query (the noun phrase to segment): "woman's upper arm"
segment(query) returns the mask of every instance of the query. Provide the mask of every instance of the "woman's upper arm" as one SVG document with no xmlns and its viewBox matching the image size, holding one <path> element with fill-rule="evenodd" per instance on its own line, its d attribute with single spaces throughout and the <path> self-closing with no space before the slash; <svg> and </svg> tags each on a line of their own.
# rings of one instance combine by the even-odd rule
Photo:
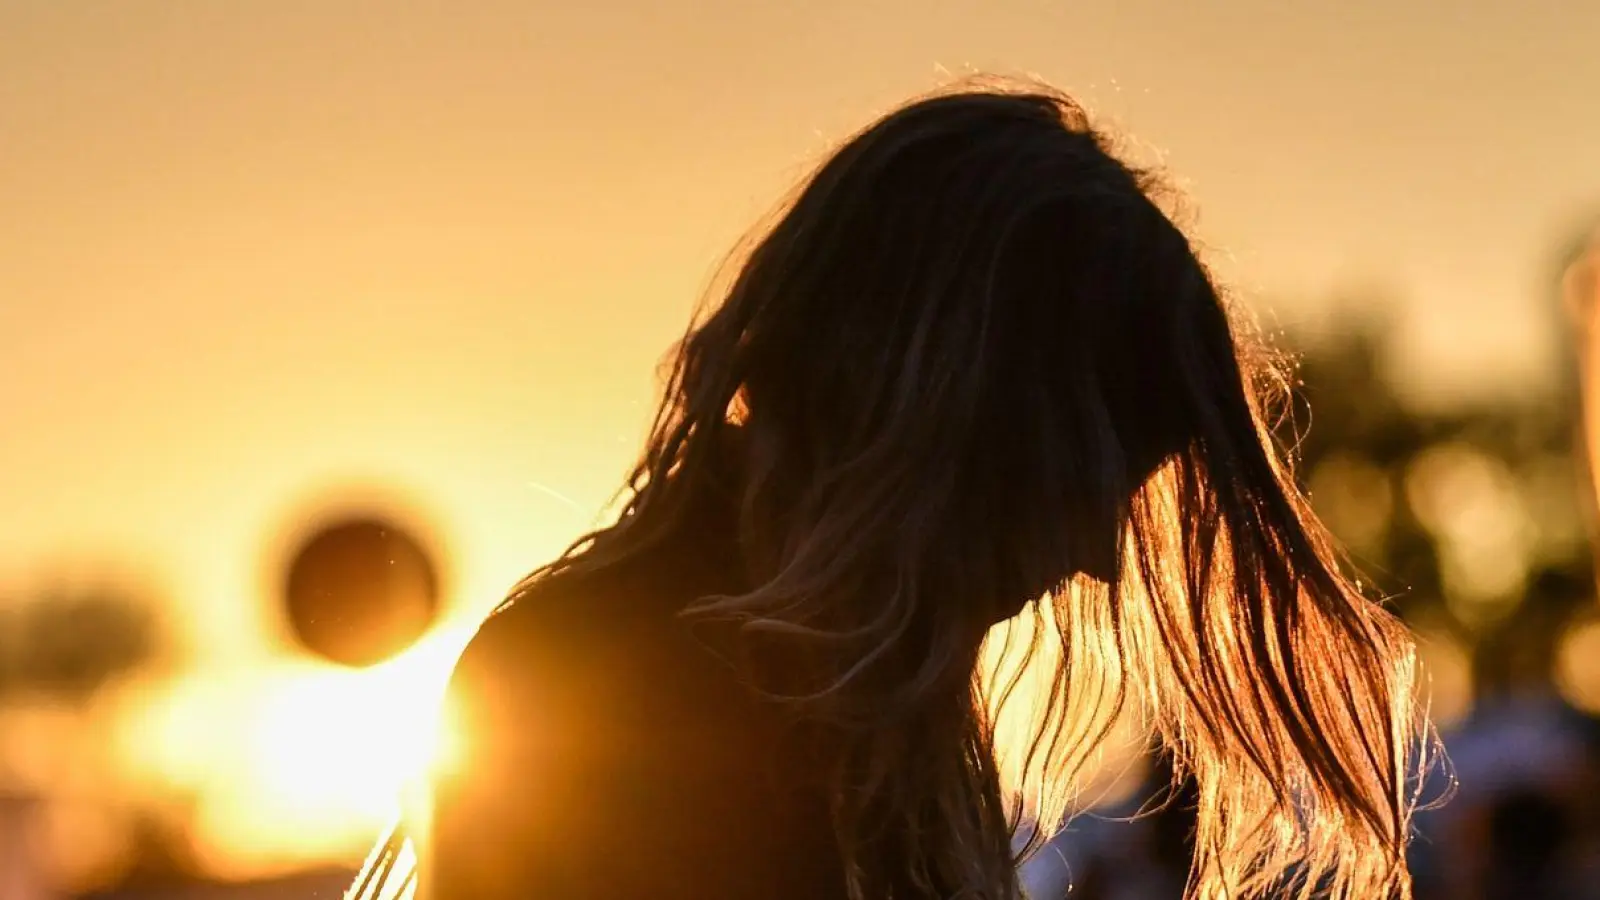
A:
<svg viewBox="0 0 1600 900">
<path fill-rule="evenodd" d="M 779 835 L 782 813 L 767 792 L 770 750 L 748 720 L 743 691 L 718 662 L 664 623 L 625 611 L 635 594 L 618 588 L 592 596 L 557 598 L 549 588 L 541 603 L 521 604 L 490 618 L 463 654 L 446 695 L 461 751 L 434 781 L 430 836 L 419 847 L 422 900 L 526 900 L 610 900 L 623 896 L 656 900 L 759 895 L 769 861 L 791 851 Z"/>
<path fill-rule="evenodd" d="M 615 792 L 621 776 L 616 749 L 605 746 L 597 721 L 603 714 L 573 642 L 551 625 L 515 608 L 491 618 L 464 652 L 445 696 L 461 750 L 432 783 L 431 831 L 420 850 L 420 873 L 427 900 L 492 900 L 515 897 L 587 898 L 612 895 L 605 874 L 606 839 L 616 839 L 613 824 L 626 814 L 625 805 Z"/>
</svg>

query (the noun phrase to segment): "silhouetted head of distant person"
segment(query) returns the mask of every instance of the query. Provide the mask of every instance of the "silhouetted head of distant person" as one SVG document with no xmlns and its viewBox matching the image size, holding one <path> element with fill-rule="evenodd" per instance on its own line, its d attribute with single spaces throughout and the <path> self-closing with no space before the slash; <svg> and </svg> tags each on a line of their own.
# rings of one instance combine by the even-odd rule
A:
<svg viewBox="0 0 1600 900">
<path fill-rule="evenodd" d="M 1488 811 L 1488 847 L 1493 871 L 1514 883 L 1528 884 L 1543 877 L 1567 847 L 1571 834 L 1568 810 L 1558 799 L 1537 791 L 1522 790 L 1497 798 Z"/>
<path fill-rule="evenodd" d="M 732 488 L 750 590 L 697 603 L 685 615 L 737 625 L 746 676 L 827 732 L 840 757 L 832 794 L 839 843 L 862 897 L 901 865 L 938 896 L 1009 897 L 1016 885 L 1010 823 L 1021 811 L 1001 788 L 989 712 L 1004 691 L 974 675 L 990 627 L 1021 612 L 1038 623 L 1029 646 L 1054 672 L 1028 770 L 1038 813 L 1048 818 L 1069 796 L 1073 760 L 1096 742 L 1084 716 L 1139 693 L 1182 770 L 1195 777 L 1200 879 L 1239 897 L 1294 870 L 1362 897 L 1386 896 L 1400 878 L 1408 812 L 1405 779 L 1416 732 L 1409 703 L 1410 648 L 1401 628 L 1339 573 L 1334 554 L 1270 437 L 1266 421 L 1287 383 L 1231 309 L 1167 206 L 1173 195 L 1155 173 L 1130 166 L 1073 100 L 1043 87 L 976 84 L 895 109 L 844 144 L 750 243 L 673 358 L 664 399 L 619 522 L 587 539 L 542 573 L 614 564 L 689 528 L 706 484 Z M 800 679 L 763 680 L 768 659 L 796 662 Z"/>
</svg>

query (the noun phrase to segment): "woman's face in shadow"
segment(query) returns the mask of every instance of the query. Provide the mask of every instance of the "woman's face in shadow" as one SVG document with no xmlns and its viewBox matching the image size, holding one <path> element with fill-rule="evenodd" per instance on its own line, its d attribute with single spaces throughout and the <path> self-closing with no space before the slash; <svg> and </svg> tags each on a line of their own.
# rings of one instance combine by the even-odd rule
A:
<svg viewBox="0 0 1600 900">
<path fill-rule="evenodd" d="M 1001 588 L 1000 607 L 1007 619 L 1031 602 L 1083 575 L 1108 585 L 1121 577 L 1119 557 L 1126 535 L 1130 506 L 1144 485 L 1177 451 L 1162 444 L 1146 443 L 1126 455 L 1123 465 L 1126 494 L 1103 502 L 1091 501 L 1096 491 L 1079 491 L 1080 501 L 1068 502 L 1032 516 L 1019 514 L 1010 537 L 1004 538 L 997 551 L 1015 580 L 1004 578 L 1014 586 Z M 1050 523 L 1047 527 L 1060 530 L 1059 541 L 1023 533 L 1036 526 L 1028 522 Z M 1028 549 L 1053 545 L 1062 548 L 1059 555 L 1042 556 Z M 1037 502 L 1025 496 L 1022 503 Z"/>
</svg>

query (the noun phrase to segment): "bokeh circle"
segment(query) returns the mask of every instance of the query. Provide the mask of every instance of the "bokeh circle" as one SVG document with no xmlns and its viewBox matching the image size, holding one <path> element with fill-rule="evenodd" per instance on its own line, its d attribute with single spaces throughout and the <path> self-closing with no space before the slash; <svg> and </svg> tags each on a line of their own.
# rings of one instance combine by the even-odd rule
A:
<svg viewBox="0 0 1600 900">
<path fill-rule="evenodd" d="M 432 554 L 416 536 L 397 523 L 378 515 L 355 515 L 326 521 L 310 530 L 290 556 L 283 583 L 283 602 L 291 630 L 298 643 L 310 653 L 346 666 L 366 667 L 388 659 L 408 648 L 433 625 L 439 614 L 441 588 L 439 570 Z"/>
</svg>

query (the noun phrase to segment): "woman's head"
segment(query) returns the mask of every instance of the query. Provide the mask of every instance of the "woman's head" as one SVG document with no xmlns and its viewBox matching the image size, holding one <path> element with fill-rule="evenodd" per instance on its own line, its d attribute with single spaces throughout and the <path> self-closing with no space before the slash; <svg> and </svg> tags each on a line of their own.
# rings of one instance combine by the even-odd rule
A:
<svg viewBox="0 0 1600 900">
<path fill-rule="evenodd" d="M 1205 313 L 1204 278 L 1185 239 L 1149 198 L 1150 180 L 1118 163 L 1062 97 L 956 92 L 902 108 L 860 134 L 824 164 L 745 259 L 725 298 L 684 344 L 685 379 L 708 391 L 707 408 L 735 401 L 759 471 L 776 474 L 751 501 L 774 512 L 759 516 L 769 556 L 784 557 L 785 543 L 814 537 L 804 515 L 818 506 L 853 506 L 862 554 L 922 541 L 950 568 L 944 580 L 988 624 L 1082 569 L 1106 575 L 1113 568 L 1119 513 L 1136 485 L 1186 440 L 1181 408 L 1163 406 L 1174 372 L 1162 331 Z"/>
<path fill-rule="evenodd" d="M 744 595 L 708 598 L 687 614 L 736 623 L 744 637 L 746 673 L 826 731 L 839 753 L 833 799 L 841 847 L 864 897 L 901 865 L 938 896 L 1004 897 L 1014 890 L 1009 824 L 1020 811 L 1002 796 L 994 751 L 994 709 L 1021 696 L 975 674 L 989 626 L 1026 608 L 1040 622 L 1023 654 L 1056 645 L 1028 769 L 1047 809 L 1098 732 L 1073 728 L 1085 706 L 1116 709 L 1131 695 L 1199 788 L 1201 884 L 1235 894 L 1291 872 L 1371 897 L 1395 884 L 1406 820 L 1405 769 L 1411 731 L 1406 644 L 1396 624 L 1352 589 L 1280 462 L 1263 421 L 1264 392 L 1280 385 L 1237 327 L 1187 238 L 1162 209 L 1160 181 L 1120 160 L 1071 99 L 1032 85 L 949 91 L 897 109 L 853 138 L 824 163 L 743 255 L 726 288 L 680 346 L 653 434 L 619 524 L 582 543 L 554 568 L 602 564 L 652 544 L 683 524 L 694 486 L 736 429 L 740 448 L 740 532 L 753 587 Z"/>
</svg>

